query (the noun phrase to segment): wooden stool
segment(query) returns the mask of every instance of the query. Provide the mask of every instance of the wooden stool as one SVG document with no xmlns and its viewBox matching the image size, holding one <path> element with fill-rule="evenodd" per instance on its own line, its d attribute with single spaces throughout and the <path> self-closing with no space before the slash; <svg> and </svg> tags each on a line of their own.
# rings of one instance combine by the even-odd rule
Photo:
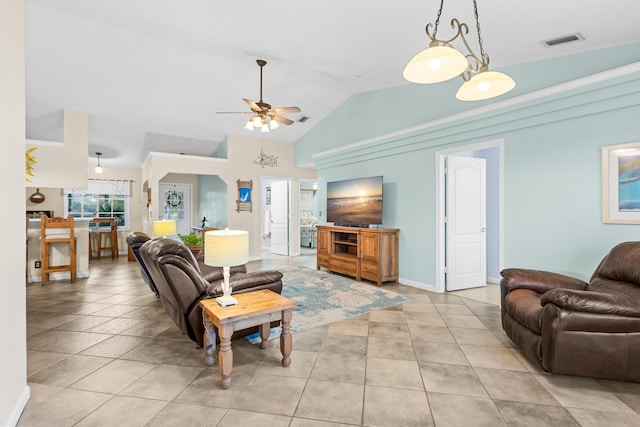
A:
<svg viewBox="0 0 640 427">
<path fill-rule="evenodd" d="M 40 216 L 41 236 L 41 284 L 43 285 L 49 281 L 50 273 L 70 271 L 70 281 L 73 282 L 76 278 L 76 241 L 74 233 L 74 219 L 71 215 L 65 219 L 60 217 L 50 218 L 46 216 Z M 69 244 L 69 264 L 59 265 L 51 265 L 51 244 Z M 53 232 L 48 232 L 48 230 L 53 230 Z"/>
<path fill-rule="evenodd" d="M 97 253 L 95 258 L 100 259 L 101 257 L 102 251 L 109 250 L 111 254 L 112 259 L 119 256 L 118 252 L 117 233 L 117 222 L 112 218 L 94 218 L 89 222 L 102 223 L 108 223 L 110 227 L 98 227 L 98 229 L 90 231 L 89 242 L 89 258 L 93 260 L 93 241 L 92 236 L 96 236 L 97 243 L 96 252 Z M 106 236 L 107 240 L 104 239 Z"/>
</svg>

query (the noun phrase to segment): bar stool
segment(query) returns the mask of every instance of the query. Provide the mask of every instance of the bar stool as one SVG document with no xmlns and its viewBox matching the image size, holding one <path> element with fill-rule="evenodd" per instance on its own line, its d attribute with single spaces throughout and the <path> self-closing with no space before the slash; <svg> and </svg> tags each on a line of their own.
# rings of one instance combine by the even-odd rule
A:
<svg viewBox="0 0 640 427">
<path fill-rule="evenodd" d="M 89 238 L 89 258 L 93 260 L 93 237 L 95 237 L 97 242 L 95 258 L 100 259 L 103 251 L 108 250 L 110 251 L 112 259 L 119 256 L 118 252 L 117 231 L 117 222 L 112 218 L 94 218 L 90 221 L 98 224 L 97 230 L 91 230 Z M 100 223 L 108 223 L 108 227 L 100 227 Z"/>
<path fill-rule="evenodd" d="M 41 236 L 41 284 L 43 285 L 49 281 L 50 273 L 70 271 L 70 281 L 73 282 L 76 278 L 76 239 L 74 233 L 74 219 L 71 215 L 65 219 L 60 217 L 50 218 L 46 216 L 40 216 Z M 57 265 L 51 265 L 51 246 L 57 244 L 68 244 L 69 250 L 69 264 Z"/>
</svg>

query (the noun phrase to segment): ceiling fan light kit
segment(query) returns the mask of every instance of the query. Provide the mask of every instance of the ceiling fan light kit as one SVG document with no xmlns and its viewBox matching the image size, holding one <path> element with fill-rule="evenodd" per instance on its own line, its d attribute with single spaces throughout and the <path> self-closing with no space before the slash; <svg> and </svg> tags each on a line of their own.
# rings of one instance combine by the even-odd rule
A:
<svg viewBox="0 0 640 427">
<path fill-rule="evenodd" d="M 488 99 L 507 93 L 515 87 L 515 81 L 504 73 L 489 71 L 489 56 L 484 50 L 479 21 L 476 0 L 473 0 L 474 13 L 480 51 L 480 56 L 475 55 L 464 36 L 469 33 L 468 25 L 455 18 L 451 21 L 451 28 L 456 31 L 453 37 L 447 40 L 437 40 L 438 27 L 443 7 L 444 0 L 441 0 L 435 24 L 428 23 L 426 27 L 426 34 L 431 41 L 429 47 L 413 57 L 406 66 L 402 74 L 409 82 L 424 84 L 443 82 L 461 76 L 465 82 L 456 93 L 456 98 L 463 101 L 472 101 Z M 464 55 L 450 44 L 459 38 L 468 52 Z M 433 25 L 433 33 L 430 32 Z"/>
<path fill-rule="evenodd" d="M 271 105 L 263 101 L 262 97 L 263 79 L 263 67 L 268 63 L 264 60 L 258 59 L 256 62 L 260 68 L 260 97 L 258 103 L 243 97 L 243 100 L 250 106 L 251 112 L 218 112 L 218 114 L 253 114 L 243 127 L 246 129 L 252 131 L 259 127 L 261 132 L 267 132 L 278 128 L 279 124 L 292 125 L 294 121 L 280 115 L 284 114 L 295 113 L 301 111 L 299 107 L 272 108 Z"/>
</svg>

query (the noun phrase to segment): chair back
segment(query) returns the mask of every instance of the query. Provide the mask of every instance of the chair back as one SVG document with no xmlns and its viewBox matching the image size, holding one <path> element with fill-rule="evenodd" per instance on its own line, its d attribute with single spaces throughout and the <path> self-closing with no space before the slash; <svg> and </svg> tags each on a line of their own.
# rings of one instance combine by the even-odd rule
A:
<svg viewBox="0 0 640 427">
<path fill-rule="evenodd" d="M 66 218 L 58 217 L 50 218 L 44 215 L 40 217 L 41 237 L 44 240 L 68 241 L 74 238 L 74 216 L 69 216 Z M 52 230 L 49 233 L 48 230 Z"/>
<path fill-rule="evenodd" d="M 180 329 L 194 341 L 201 345 L 202 338 L 200 333 L 195 331 L 201 328 L 202 319 L 201 310 L 198 306 L 199 299 L 208 297 L 206 290 L 209 284 L 201 275 L 200 268 L 191 251 L 182 241 L 165 238 L 155 238 L 143 244 L 139 250 L 141 258 L 148 270 L 150 276 L 158 290 L 162 306 Z"/>
<path fill-rule="evenodd" d="M 591 285 L 607 283 L 610 287 L 612 282 L 621 282 L 634 284 L 640 287 L 640 241 L 632 241 L 617 244 L 602 261 L 593 274 L 590 281 Z"/>
<path fill-rule="evenodd" d="M 148 270 L 144 262 L 140 256 L 140 252 L 139 251 L 141 246 L 148 241 L 151 240 L 149 236 L 142 232 L 132 232 L 127 235 L 126 241 L 132 252 L 140 268 L 141 275 L 144 281 L 156 295 L 159 298 L 159 293 L 157 288 L 149 274 Z"/>
</svg>

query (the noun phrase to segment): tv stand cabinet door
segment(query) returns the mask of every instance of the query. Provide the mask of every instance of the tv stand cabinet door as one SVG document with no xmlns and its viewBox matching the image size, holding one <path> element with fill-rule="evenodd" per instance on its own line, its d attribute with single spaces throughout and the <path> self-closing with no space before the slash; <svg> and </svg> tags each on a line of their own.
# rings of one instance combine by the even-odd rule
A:
<svg viewBox="0 0 640 427">
<path fill-rule="evenodd" d="M 317 267 L 318 271 L 321 267 L 329 268 L 329 253 L 330 231 L 324 228 L 317 227 Z"/>
<path fill-rule="evenodd" d="M 379 233 L 363 231 L 360 237 L 361 259 L 378 263 L 380 257 L 379 248 Z"/>
</svg>

